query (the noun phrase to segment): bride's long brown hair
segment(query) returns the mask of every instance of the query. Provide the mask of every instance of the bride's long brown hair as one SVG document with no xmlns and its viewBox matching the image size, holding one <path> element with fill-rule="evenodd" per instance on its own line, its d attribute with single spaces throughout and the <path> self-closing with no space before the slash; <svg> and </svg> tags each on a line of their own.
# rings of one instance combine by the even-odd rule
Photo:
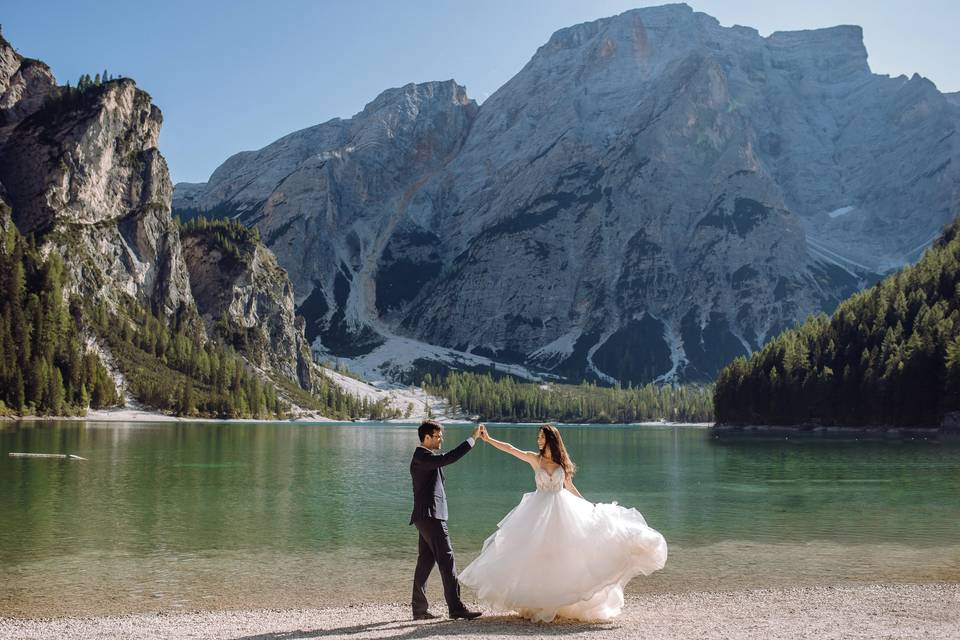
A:
<svg viewBox="0 0 960 640">
<path fill-rule="evenodd" d="M 568 454 L 559 431 L 553 424 L 541 424 L 540 431 L 544 434 L 545 444 L 544 448 L 540 449 L 540 456 L 543 457 L 547 449 L 549 449 L 552 461 L 562 466 L 567 477 L 571 479 L 576 472 L 577 467 Z"/>
</svg>

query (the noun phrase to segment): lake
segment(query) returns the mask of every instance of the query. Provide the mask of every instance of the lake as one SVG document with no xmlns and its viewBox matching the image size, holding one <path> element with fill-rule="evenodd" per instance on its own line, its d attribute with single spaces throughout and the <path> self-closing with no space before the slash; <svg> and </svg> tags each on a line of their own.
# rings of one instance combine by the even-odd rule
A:
<svg viewBox="0 0 960 640">
<path fill-rule="evenodd" d="M 417 546 L 416 530 L 407 524 L 412 503 L 408 465 L 417 440 L 415 425 L 249 423 L 107 423 L 64 421 L 3 424 L 0 440 L 0 615 L 45 616 L 230 608 L 293 608 L 377 601 L 408 602 Z M 667 539 L 671 553 L 665 570 L 630 582 L 628 594 L 854 583 L 960 581 L 960 445 L 950 441 L 799 436 L 716 438 L 700 427 L 582 425 L 561 427 L 568 449 L 581 469 L 574 481 L 587 499 L 636 507 Z M 479 442 L 475 450 L 446 471 L 451 534 L 461 569 L 477 554 L 484 539 L 533 484 L 532 471 L 523 463 Z M 536 426 L 490 425 L 491 435 L 527 449 L 535 448 Z M 88 461 L 8 458 L 13 451 L 77 454 Z M 446 449 L 452 448 L 470 433 L 469 426 L 447 426 Z M 439 575 L 434 571 L 429 586 L 433 608 L 443 611 Z"/>
</svg>

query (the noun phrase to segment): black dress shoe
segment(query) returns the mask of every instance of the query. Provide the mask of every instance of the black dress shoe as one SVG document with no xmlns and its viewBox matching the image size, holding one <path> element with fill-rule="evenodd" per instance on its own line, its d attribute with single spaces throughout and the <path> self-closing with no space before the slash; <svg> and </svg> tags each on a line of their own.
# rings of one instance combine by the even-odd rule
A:
<svg viewBox="0 0 960 640">
<path fill-rule="evenodd" d="M 452 619 L 462 619 L 471 620 L 480 617 L 482 614 L 482 612 L 476 611 L 472 611 L 466 609 L 456 612 L 451 613 L 449 617 Z"/>
<path fill-rule="evenodd" d="M 413 613 L 413 620 L 427 620 L 436 619 L 440 617 L 427 611 L 422 613 Z"/>
</svg>

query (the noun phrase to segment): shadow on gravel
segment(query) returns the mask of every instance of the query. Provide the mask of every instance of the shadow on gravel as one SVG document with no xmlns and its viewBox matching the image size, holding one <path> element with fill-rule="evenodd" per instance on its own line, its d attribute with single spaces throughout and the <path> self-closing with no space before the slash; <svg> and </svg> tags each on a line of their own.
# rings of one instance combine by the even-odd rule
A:
<svg viewBox="0 0 960 640">
<path fill-rule="evenodd" d="M 307 640 L 313 638 L 340 637 L 379 638 L 386 640 L 402 640 L 443 636 L 495 635 L 524 636 L 562 636 L 586 632 L 610 629 L 617 625 L 609 623 L 588 623 L 560 620 L 548 624 L 531 622 L 517 616 L 502 616 L 485 617 L 471 621 L 446 620 L 415 622 L 408 620 L 396 620 L 325 629 L 286 631 L 239 637 L 232 640 Z"/>
</svg>

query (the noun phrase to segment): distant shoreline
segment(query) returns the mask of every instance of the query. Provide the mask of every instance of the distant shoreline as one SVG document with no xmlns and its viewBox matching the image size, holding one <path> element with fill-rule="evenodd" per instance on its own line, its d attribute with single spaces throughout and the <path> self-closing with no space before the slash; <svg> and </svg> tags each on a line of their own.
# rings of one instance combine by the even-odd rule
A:
<svg viewBox="0 0 960 640">
<path fill-rule="evenodd" d="M 144 409 L 118 408 L 119 409 L 91 410 L 84 416 L 6 416 L 0 417 L 0 421 L 15 422 L 79 421 L 98 422 L 189 422 L 274 423 L 318 422 L 345 422 L 320 416 L 299 417 L 281 420 L 275 419 L 240 418 L 216 418 L 176 416 Z"/>
<path fill-rule="evenodd" d="M 625 423 L 553 422 L 562 427 L 585 426 L 631 426 L 669 428 L 680 426 L 705 429 L 717 437 L 744 435 L 769 435 L 854 436 L 916 437 L 954 436 L 960 437 L 960 429 L 952 427 L 896 427 L 888 425 L 868 426 L 828 426 L 808 424 L 794 425 L 733 425 L 708 422 L 692 423 L 651 420 Z M 167 423 L 190 422 L 219 423 L 309 424 L 359 424 L 372 423 L 395 424 L 418 424 L 421 418 L 372 420 L 368 419 L 340 420 L 318 415 L 309 415 L 284 419 L 182 417 L 144 409 L 120 408 L 88 411 L 86 416 L 0 416 L 0 422 L 41 422 L 58 421 Z M 445 425 L 469 425 L 478 422 L 461 417 L 440 417 L 434 418 Z M 513 422 L 488 420 L 489 424 L 522 425 L 536 425 L 542 422 L 519 421 Z"/>
<path fill-rule="evenodd" d="M 309 423 L 357 424 L 370 423 L 401 424 L 419 424 L 420 418 L 395 418 L 380 420 L 363 419 L 349 420 L 339 420 L 317 415 L 309 415 L 286 419 L 224 418 L 188 417 L 171 415 L 144 409 L 120 408 L 119 409 L 91 410 L 84 416 L 0 416 L 0 422 L 19 422 L 77 421 L 100 422 L 199 422 L 224 423 L 267 423 L 286 424 Z M 710 428 L 714 423 L 690 423 L 651 420 L 627 423 L 553 422 L 560 426 L 625 425 L 629 426 L 650 426 L 667 428 L 676 426 Z M 475 424 L 479 422 L 461 417 L 440 417 L 434 418 L 445 425 L 464 425 Z M 535 425 L 543 423 L 520 421 L 514 422 L 496 421 L 490 420 L 490 424 Z"/>
<path fill-rule="evenodd" d="M 715 424 L 708 428 L 713 434 L 721 437 L 727 435 L 817 435 L 831 436 L 836 435 L 861 435 L 899 437 L 924 437 L 944 435 L 960 435 L 960 430 L 948 427 L 896 427 L 888 425 L 864 426 L 785 425 L 733 425 Z"/>
</svg>

